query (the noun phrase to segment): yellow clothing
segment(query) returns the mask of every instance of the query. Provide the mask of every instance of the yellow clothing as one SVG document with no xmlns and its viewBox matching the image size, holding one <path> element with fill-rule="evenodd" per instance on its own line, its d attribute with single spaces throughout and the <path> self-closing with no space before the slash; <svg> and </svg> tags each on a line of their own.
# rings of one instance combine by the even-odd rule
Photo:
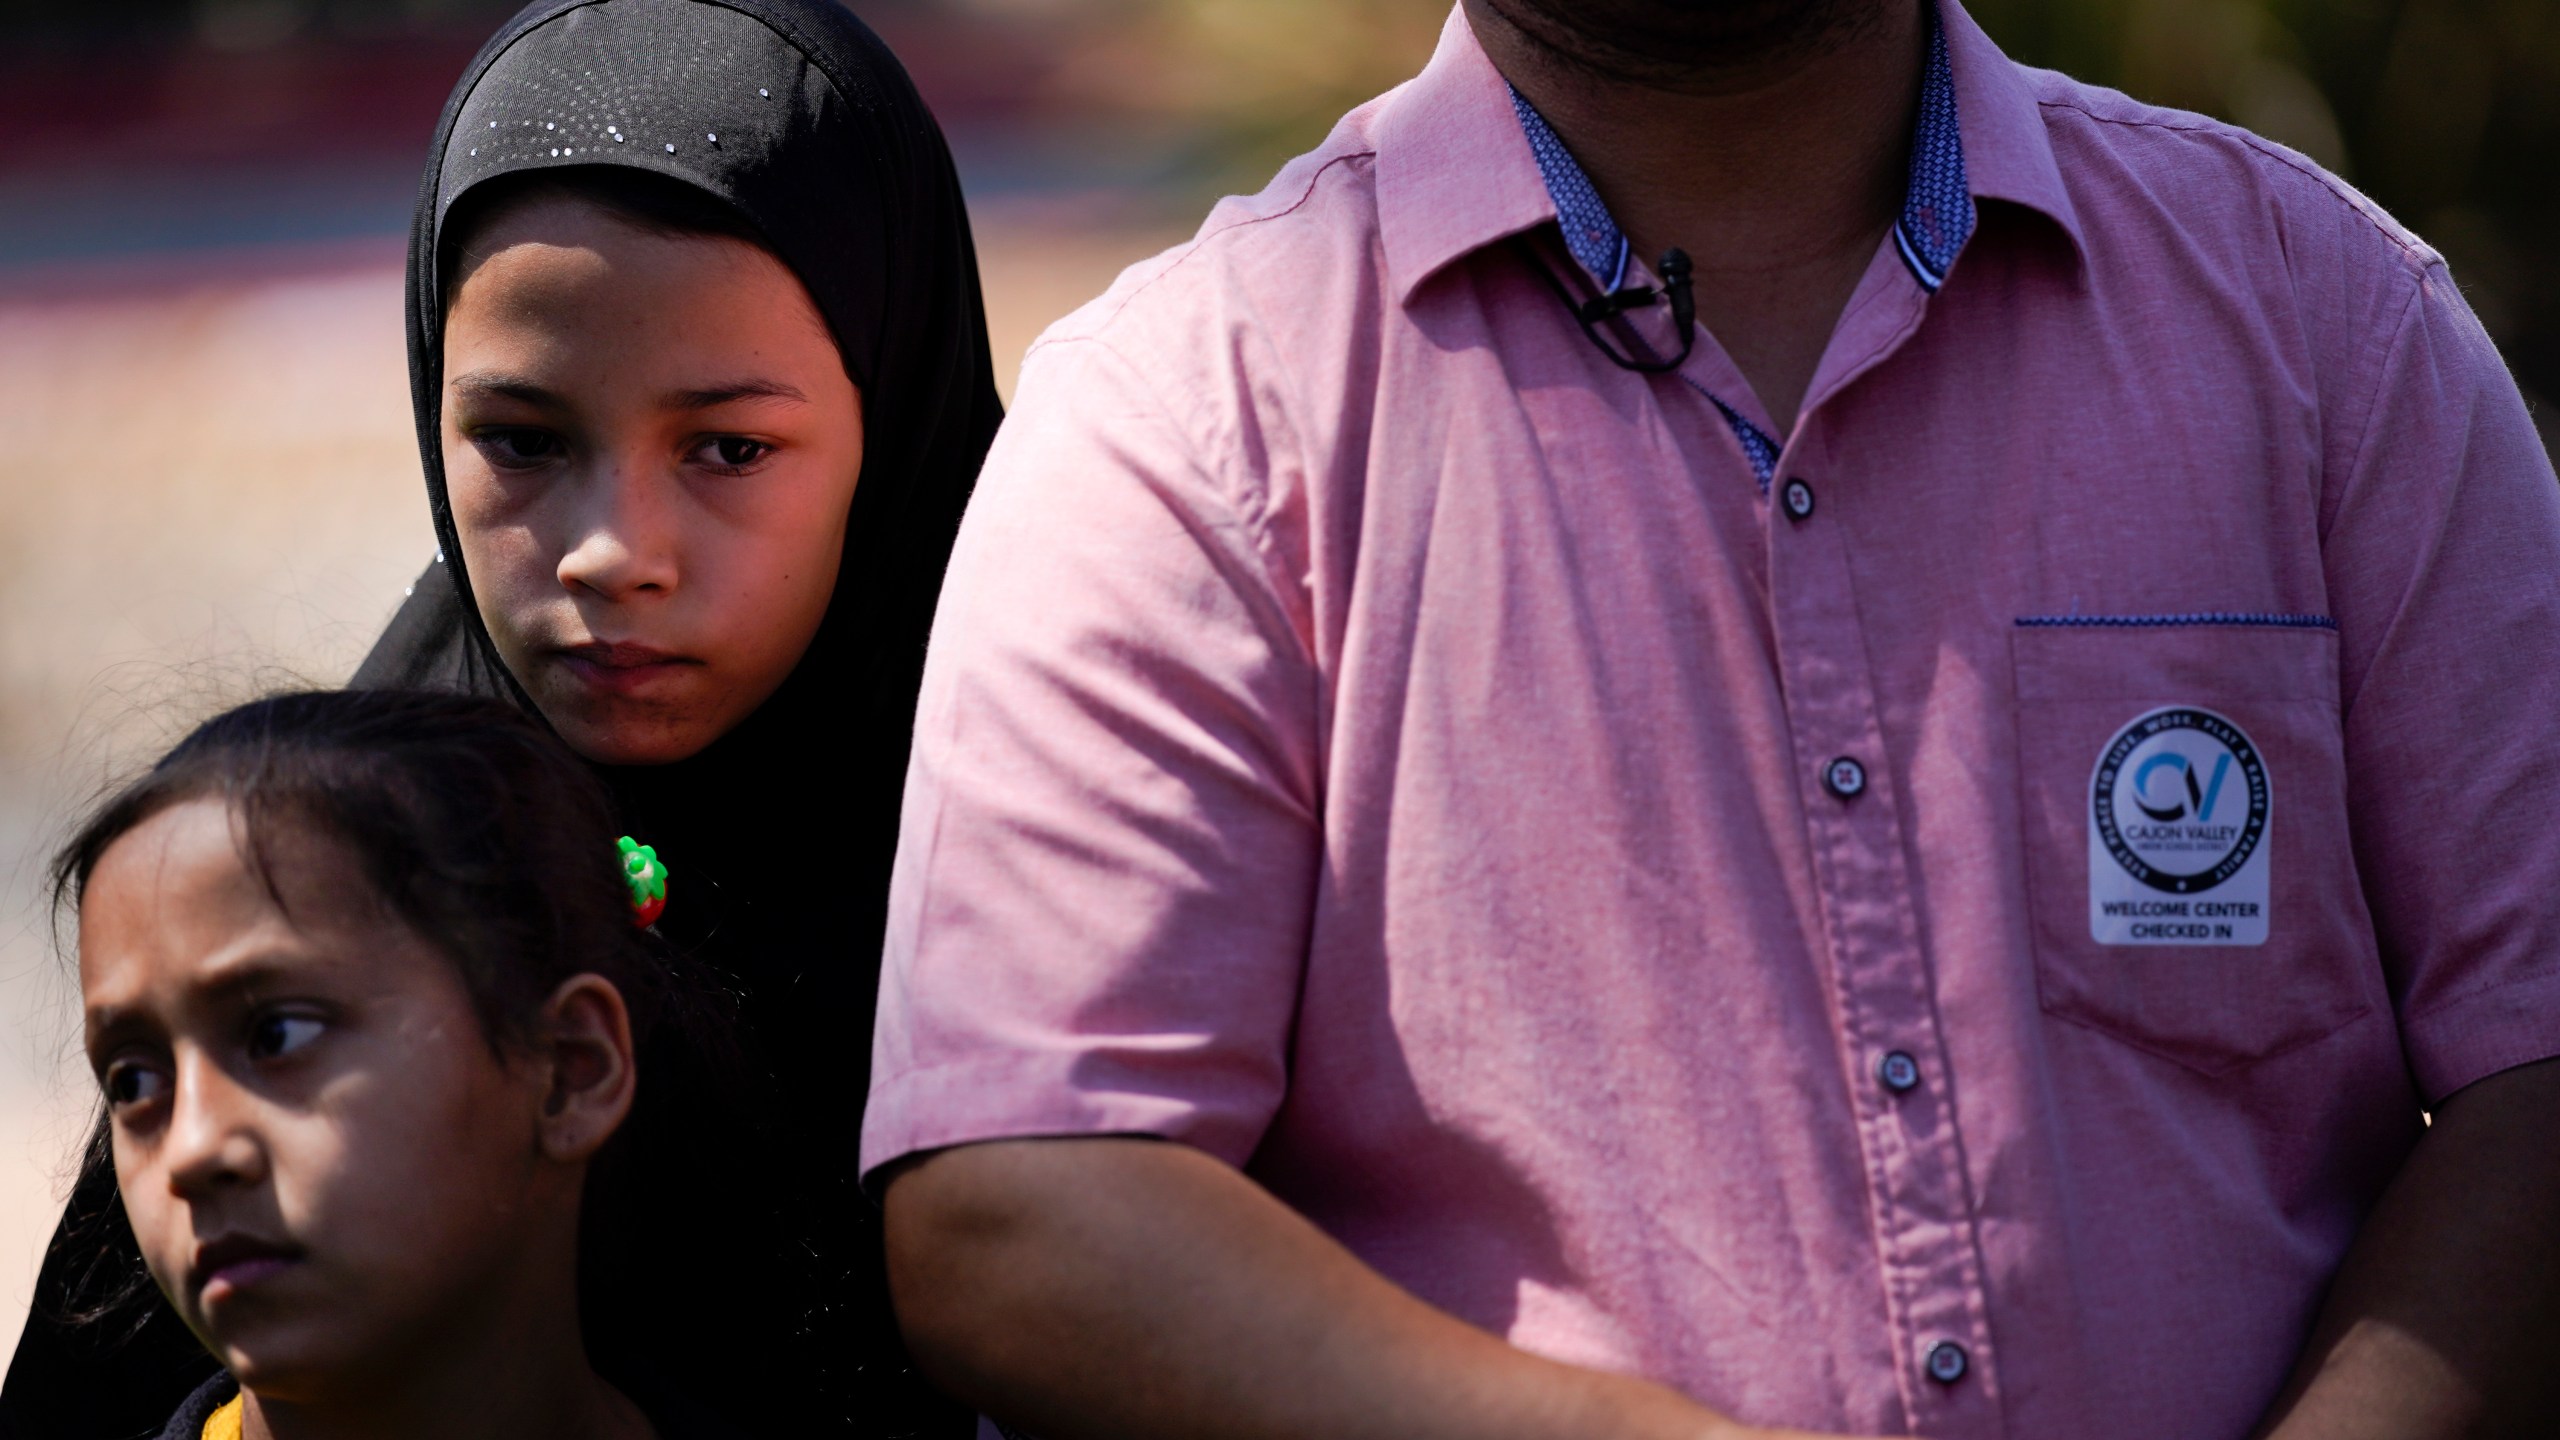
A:
<svg viewBox="0 0 2560 1440">
<path fill-rule="evenodd" d="M 201 1440 L 242 1440 L 243 1432 L 244 1396 L 237 1395 L 207 1417 L 201 1433 Z"/>
</svg>

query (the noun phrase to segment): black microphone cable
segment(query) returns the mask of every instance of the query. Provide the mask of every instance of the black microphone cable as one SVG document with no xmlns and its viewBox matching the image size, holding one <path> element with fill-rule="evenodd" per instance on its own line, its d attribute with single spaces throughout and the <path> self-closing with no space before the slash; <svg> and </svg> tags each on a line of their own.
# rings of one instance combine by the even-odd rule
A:
<svg viewBox="0 0 2560 1440">
<path fill-rule="evenodd" d="M 1593 344 L 1622 369 L 1645 374 L 1667 373 L 1680 367 L 1693 352 L 1695 341 L 1695 302 L 1693 290 L 1693 262 L 1684 250 L 1675 246 L 1663 252 L 1658 267 L 1662 285 L 1630 285 L 1578 302 L 1525 235 L 1518 240 L 1532 266 L 1573 315 Z M 1677 353 L 1668 358 L 1640 359 L 1613 346 L 1602 334 L 1600 326 L 1631 311 L 1645 309 L 1667 298 L 1680 344 Z"/>
</svg>

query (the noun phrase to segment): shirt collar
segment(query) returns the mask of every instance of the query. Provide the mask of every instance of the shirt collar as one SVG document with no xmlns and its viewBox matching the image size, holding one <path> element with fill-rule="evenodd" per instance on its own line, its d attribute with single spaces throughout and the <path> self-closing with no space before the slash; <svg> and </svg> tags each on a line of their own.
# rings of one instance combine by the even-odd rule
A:
<svg viewBox="0 0 2560 1440">
<path fill-rule="evenodd" d="M 1459 257 L 1555 219 L 1558 211 L 1526 142 L 1505 81 L 1480 47 L 1461 9 L 1454 6 L 1433 57 L 1421 74 L 1396 91 L 1381 109 L 1374 134 L 1378 223 L 1390 281 L 1399 302 L 1408 301 L 1419 284 Z"/>
<path fill-rule="evenodd" d="M 1375 135 L 1380 230 L 1391 279 L 1400 302 L 1452 259 L 1553 220 L 1577 260 L 1607 289 L 1623 282 L 1628 259 L 1625 238 L 1580 167 L 1536 111 L 1510 88 L 1480 47 L 1461 10 L 1453 9 L 1431 63 L 1384 106 Z M 2005 200 L 2046 215 L 2082 246 L 2080 222 L 2060 176 L 2036 98 L 2024 77 L 1954 0 L 1934 0 L 1931 48 L 1914 135 L 1910 184 L 1892 236 L 1916 282 L 1934 292 L 1977 227 L 1977 198 Z"/>
</svg>

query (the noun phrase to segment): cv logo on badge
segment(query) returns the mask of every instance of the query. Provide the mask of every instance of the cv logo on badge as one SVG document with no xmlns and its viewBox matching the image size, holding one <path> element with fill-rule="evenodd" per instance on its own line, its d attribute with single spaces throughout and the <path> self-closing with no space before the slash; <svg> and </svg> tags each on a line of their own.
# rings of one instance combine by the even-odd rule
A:
<svg viewBox="0 0 2560 1440">
<path fill-rule="evenodd" d="M 2273 797 L 2266 765 L 2245 731 L 2224 716 L 2198 708 L 2173 706 L 2139 716 L 2117 732 L 2097 759 L 2090 790 L 2090 874 L 2093 938 L 2111 944 L 2258 944 L 2265 938 L 2270 894 L 2266 845 Z"/>
<path fill-rule="evenodd" d="M 2200 709 L 2176 708 L 2145 714 L 2118 733 L 2100 759 L 2093 786 L 2094 821 L 2112 859 L 2137 880 L 2157 890 L 2180 895 L 2216 887 L 2239 872 L 2264 837 L 2270 790 L 2263 764 L 2247 736 L 2224 717 Z"/>
</svg>

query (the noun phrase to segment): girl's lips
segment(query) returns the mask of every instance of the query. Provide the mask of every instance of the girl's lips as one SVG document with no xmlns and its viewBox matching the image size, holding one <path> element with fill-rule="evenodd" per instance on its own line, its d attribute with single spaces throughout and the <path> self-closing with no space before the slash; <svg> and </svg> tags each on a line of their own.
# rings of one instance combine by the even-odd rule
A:
<svg viewBox="0 0 2560 1440">
<path fill-rule="evenodd" d="M 300 1262 L 289 1257 L 274 1255 L 239 1260 L 215 1270 L 199 1291 L 199 1302 L 208 1306 L 246 1290 Z"/>
<path fill-rule="evenodd" d="M 624 694 L 634 693 L 682 669 L 698 665 L 699 661 L 638 645 L 597 643 L 560 649 L 555 653 L 564 667 L 588 687 Z"/>
<path fill-rule="evenodd" d="M 200 1304 L 210 1305 L 254 1286 L 299 1263 L 302 1256 L 296 1248 L 247 1236 L 231 1235 L 204 1244 L 191 1267 Z"/>
</svg>

